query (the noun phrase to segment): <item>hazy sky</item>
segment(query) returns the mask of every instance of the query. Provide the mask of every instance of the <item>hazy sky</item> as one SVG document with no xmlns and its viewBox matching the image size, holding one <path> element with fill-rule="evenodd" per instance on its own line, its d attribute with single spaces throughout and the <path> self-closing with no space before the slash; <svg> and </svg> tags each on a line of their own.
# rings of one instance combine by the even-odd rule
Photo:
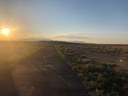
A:
<svg viewBox="0 0 128 96">
<path fill-rule="evenodd" d="M 17 39 L 15 38 L 22 39 L 23 37 L 38 38 L 46 38 L 54 40 L 76 41 L 81 41 L 95 43 L 127 43 L 128 45 L 128 0 L 0 0 L 0 22 L 1 26 L 5 25 L 13 29 L 10 38 Z"/>
</svg>

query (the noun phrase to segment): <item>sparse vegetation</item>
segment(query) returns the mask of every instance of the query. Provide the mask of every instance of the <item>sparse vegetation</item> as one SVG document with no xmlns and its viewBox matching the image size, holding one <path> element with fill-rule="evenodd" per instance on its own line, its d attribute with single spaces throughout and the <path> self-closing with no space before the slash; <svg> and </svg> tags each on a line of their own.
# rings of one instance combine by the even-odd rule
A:
<svg viewBox="0 0 128 96">
<path fill-rule="evenodd" d="M 69 61 L 69 63 L 72 68 L 78 75 L 81 79 L 86 88 L 88 88 L 89 92 L 89 95 L 94 96 L 128 96 L 128 74 L 125 72 L 121 70 L 117 70 L 117 65 L 115 64 L 111 64 L 98 62 L 92 59 L 88 58 L 91 55 L 100 55 L 105 56 L 106 54 L 110 56 L 118 56 L 122 55 L 122 51 L 125 51 L 121 48 L 113 48 L 113 45 L 110 49 L 108 48 L 112 46 L 107 47 L 107 48 L 103 46 L 100 47 L 95 45 L 95 47 L 90 45 L 86 46 L 82 45 L 66 44 L 58 44 L 56 47 L 57 51 L 59 51 L 59 52 L 68 63 Z"/>
</svg>

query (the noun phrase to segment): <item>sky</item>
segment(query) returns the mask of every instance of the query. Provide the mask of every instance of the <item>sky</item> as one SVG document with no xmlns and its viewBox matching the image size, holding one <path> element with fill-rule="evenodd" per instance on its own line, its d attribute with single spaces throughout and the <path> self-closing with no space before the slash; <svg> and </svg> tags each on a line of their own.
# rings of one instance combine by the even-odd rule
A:
<svg viewBox="0 0 128 96">
<path fill-rule="evenodd" d="M 11 29 L 11 33 L 9 38 L 10 40 L 17 39 L 35 38 L 44 40 L 45 39 L 51 40 L 68 41 L 72 41 L 92 43 L 98 43 L 119 44 L 128 44 L 128 0 L 0 0 L 0 26 L 6 26 Z M 1 35 L 0 34 L 0 39 L 3 39 L 6 38 Z"/>
</svg>

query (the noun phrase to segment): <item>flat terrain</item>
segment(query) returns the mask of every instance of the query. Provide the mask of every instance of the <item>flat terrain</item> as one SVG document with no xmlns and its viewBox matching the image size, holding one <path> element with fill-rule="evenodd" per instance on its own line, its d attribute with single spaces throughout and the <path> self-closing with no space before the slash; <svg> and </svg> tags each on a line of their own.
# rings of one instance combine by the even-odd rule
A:
<svg viewBox="0 0 128 96">
<path fill-rule="evenodd" d="M 96 82 L 96 78 L 86 82 L 85 78 L 81 79 L 77 76 L 82 75 L 87 78 L 88 74 L 86 74 L 88 62 L 94 61 L 98 63 L 95 64 L 101 63 L 110 64 L 114 64 L 118 65 L 119 69 L 124 69 L 127 73 L 128 67 L 128 45 L 112 45 L 84 44 L 66 43 L 62 42 L 0 42 L 0 96 L 87 96 L 87 91 L 85 88 L 86 83 L 91 82 Z M 95 72 L 95 71 L 91 74 L 91 78 L 96 76 L 93 76 Z M 68 66 L 66 59 L 71 62 Z M 61 56 L 66 55 L 65 56 L 65 61 Z M 71 65 L 70 64 L 76 64 L 74 65 L 69 66 Z M 73 68 L 77 70 L 73 71 Z M 76 72 L 74 71 L 79 71 L 81 72 Z M 109 76 L 107 78 L 112 76 L 107 75 Z M 95 67 L 97 66 L 96 64 Z M 85 68 L 86 70 L 83 69 Z M 79 73 L 82 72 L 84 73 Z"/>
<path fill-rule="evenodd" d="M 66 63 L 57 53 L 53 45 L 51 44 L 46 44 L 42 42 L 41 42 L 37 44 L 24 44 L 26 45 L 19 43 L 14 44 L 6 43 L 8 44 L 2 43 L 4 47 L 1 47 L 1 52 L 4 56 L 1 55 L 0 70 L 0 96 L 86 96 L 86 91 L 83 86 L 80 80 L 77 76 L 70 68 Z"/>
<path fill-rule="evenodd" d="M 128 72 L 128 45 L 123 45 L 119 44 L 121 45 L 113 44 L 82 44 L 72 43 L 58 42 L 58 46 L 63 52 L 68 54 L 71 55 L 75 56 L 79 59 L 78 61 L 83 63 L 89 60 L 94 61 L 101 63 L 111 64 L 115 64 L 120 68 L 118 69 L 127 70 Z"/>
<path fill-rule="evenodd" d="M 61 42 L 57 42 L 56 45 L 56 49 L 61 56 L 66 60 L 71 67 L 74 72 L 76 72 L 81 79 L 86 88 L 89 90 L 89 96 L 128 96 L 128 45 L 104 44 L 81 44 L 77 43 Z"/>
</svg>

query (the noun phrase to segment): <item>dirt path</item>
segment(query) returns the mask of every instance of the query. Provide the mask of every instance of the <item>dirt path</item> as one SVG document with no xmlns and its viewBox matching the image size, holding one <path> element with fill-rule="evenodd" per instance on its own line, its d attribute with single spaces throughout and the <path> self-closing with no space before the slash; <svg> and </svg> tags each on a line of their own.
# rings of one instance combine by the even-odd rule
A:
<svg viewBox="0 0 128 96">
<path fill-rule="evenodd" d="M 14 80 L 12 76 L 11 71 L 9 67 L 9 63 L 7 62 L 0 62 L 0 96 L 19 96 L 17 89 L 17 87 L 15 85 Z"/>
<path fill-rule="evenodd" d="M 55 50 L 53 46 L 50 45 L 38 51 L 25 58 L 19 62 L 14 66 L 12 74 L 17 88 L 19 92 L 20 96 L 86 96 L 86 92 L 87 93 L 78 77 L 76 75 L 70 68 L 60 57 Z"/>
</svg>

